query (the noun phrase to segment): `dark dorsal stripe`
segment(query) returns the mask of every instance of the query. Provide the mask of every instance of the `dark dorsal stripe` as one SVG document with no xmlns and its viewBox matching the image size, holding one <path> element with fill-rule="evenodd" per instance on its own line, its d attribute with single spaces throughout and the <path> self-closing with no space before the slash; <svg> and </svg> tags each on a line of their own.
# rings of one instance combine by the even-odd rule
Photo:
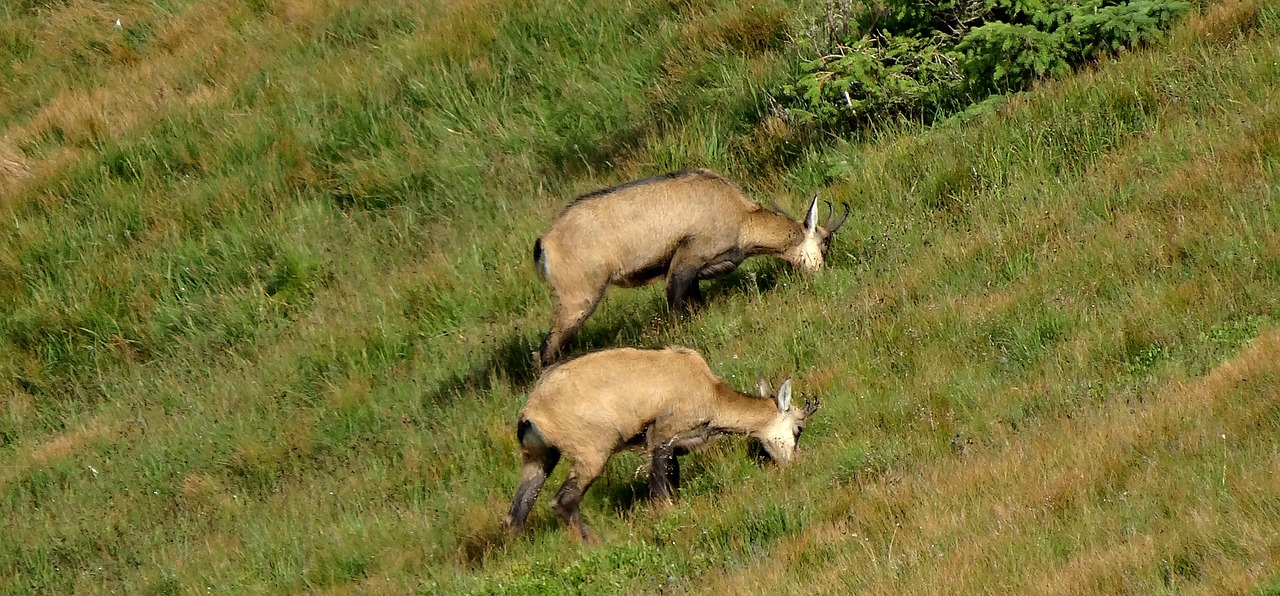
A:
<svg viewBox="0 0 1280 596">
<path fill-rule="evenodd" d="M 572 200 L 564 209 L 564 212 L 580 203 L 596 199 L 634 188 L 688 177 L 702 177 L 710 179 L 721 179 L 716 174 L 704 169 L 693 168 L 636 180 L 619 185 L 590 192 L 579 196 Z"/>
</svg>

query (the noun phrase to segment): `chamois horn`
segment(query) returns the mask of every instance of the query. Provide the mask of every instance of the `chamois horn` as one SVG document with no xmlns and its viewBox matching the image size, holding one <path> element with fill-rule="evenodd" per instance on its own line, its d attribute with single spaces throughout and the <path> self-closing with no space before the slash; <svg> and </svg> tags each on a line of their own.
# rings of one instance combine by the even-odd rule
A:
<svg viewBox="0 0 1280 596">
<path fill-rule="evenodd" d="M 804 397 L 803 416 L 806 418 L 814 414 L 820 407 L 820 399 L 806 395 Z"/>
<path fill-rule="evenodd" d="M 844 210 L 838 221 L 835 221 L 834 226 L 832 222 L 835 220 L 835 213 L 833 205 L 828 201 L 824 201 L 829 210 L 829 216 L 823 227 L 830 233 L 834 234 L 834 233 L 846 220 L 850 212 L 850 206 L 846 203 L 842 203 Z"/>
</svg>

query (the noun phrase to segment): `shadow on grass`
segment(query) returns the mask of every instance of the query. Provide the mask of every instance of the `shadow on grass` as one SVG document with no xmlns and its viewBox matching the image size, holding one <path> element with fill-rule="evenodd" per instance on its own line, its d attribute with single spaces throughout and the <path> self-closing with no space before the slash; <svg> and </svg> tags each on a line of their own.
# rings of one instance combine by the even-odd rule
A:
<svg viewBox="0 0 1280 596">
<path fill-rule="evenodd" d="M 457 549 L 458 556 L 463 564 L 469 569 L 474 570 L 484 566 L 495 553 L 501 553 L 509 545 L 542 540 L 545 534 L 563 534 L 568 540 L 577 540 L 570 536 L 568 527 L 546 507 L 535 507 L 530 514 L 521 533 L 513 536 L 503 522 L 497 518 L 482 528 L 468 533 L 462 537 Z M 586 522 L 590 529 L 590 519 Z"/>
<path fill-rule="evenodd" d="M 748 267 L 742 267 L 725 276 L 708 280 L 703 284 L 704 292 L 709 304 L 715 302 L 717 297 L 721 297 L 731 292 L 739 292 L 749 295 L 758 295 L 772 292 L 779 284 L 781 279 L 787 275 L 788 265 L 776 259 L 760 258 L 757 262 Z"/>
<path fill-rule="evenodd" d="M 467 392 L 487 392 L 492 390 L 494 379 L 501 378 L 511 383 L 515 391 L 526 392 L 536 378 L 532 356 L 539 347 L 547 329 L 540 327 L 535 337 L 517 328 L 503 337 L 483 342 L 479 348 L 480 356 L 468 369 L 452 374 L 424 398 L 434 404 L 450 403 Z M 623 312 L 614 308 L 604 317 L 598 312 L 588 319 L 576 337 L 567 345 L 561 362 L 598 350 L 630 346 L 644 346 L 644 337 L 654 337 L 671 327 L 664 298 L 660 294 L 644 302 L 642 307 Z M 708 304 L 713 304 L 721 297 L 734 292 L 760 294 L 772 291 L 786 273 L 784 263 L 767 261 L 748 268 L 744 268 L 722 277 L 702 282 Z M 609 292 L 628 291 L 610 287 Z"/>
<path fill-rule="evenodd" d="M 602 483 L 598 482 L 592 487 L 605 502 L 611 510 L 622 517 L 629 517 L 637 504 L 649 501 L 650 494 L 647 474 L 642 474 L 633 479 L 627 481 Z"/>
<path fill-rule="evenodd" d="M 499 521 L 495 521 L 494 523 L 476 532 L 471 533 L 463 537 L 458 548 L 458 553 L 462 560 L 468 568 L 475 568 L 483 564 L 490 554 L 512 541 L 519 540 L 520 536 L 511 536 L 507 528 Z"/>
<path fill-rule="evenodd" d="M 527 392 L 536 378 L 533 362 L 534 353 L 538 350 L 547 329 L 539 328 L 537 335 L 531 336 L 518 329 L 511 331 L 507 336 L 483 342 L 477 349 L 477 359 L 467 368 L 451 375 L 423 398 L 434 404 L 450 403 L 467 393 L 479 393 L 493 391 L 495 379 L 503 379 L 511 384 L 515 392 Z M 652 316 L 656 310 L 646 307 L 620 316 L 602 317 L 600 321 L 590 319 L 566 349 L 561 362 L 598 350 L 622 346 L 616 345 L 621 338 L 625 345 L 634 345 L 626 342 L 658 327 L 654 321 L 666 322 L 666 318 Z M 654 309 L 665 308 L 655 303 Z"/>
<path fill-rule="evenodd" d="M 458 556 L 469 570 L 484 566 L 495 552 L 500 553 L 509 545 L 524 541 L 539 541 L 550 535 L 562 535 L 568 540 L 577 540 L 569 534 L 571 530 L 544 504 L 532 510 L 521 533 L 513 537 L 498 517 L 463 536 L 458 547 Z M 618 478 L 618 474 L 607 474 L 591 485 L 586 497 L 596 505 L 589 508 L 599 512 L 585 515 L 585 522 L 589 528 L 594 528 L 592 522 L 595 515 L 612 515 L 630 523 L 639 508 L 647 505 L 651 511 L 662 511 L 669 507 L 679 507 L 689 488 L 678 488 L 672 502 L 656 502 L 651 499 L 647 472 L 632 475 L 626 472 L 626 478 Z M 697 457 L 683 457 L 681 461 L 683 478 L 688 481 L 708 472 Z M 771 466 L 773 462 L 758 441 L 752 441 L 748 448 L 748 456 L 759 466 Z M 560 484 L 556 482 L 543 487 L 547 500 L 558 491 Z M 623 466 L 628 471 L 632 462 L 628 460 Z M 617 466 L 619 462 L 612 462 L 610 466 Z"/>
<path fill-rule="evenodd" d="M 493 341 L 485 340 L 477 350 L 481 352 L 480 358 L 468 367 L 452 374 L 424 397 L 426 401 L 436 405 L 450 403 L 468 392 L 487 392 L 492 390 L 495 378 L 504 378 L 521 391 L 525 390 L 535 377 L 532 355 L 538 346 L 537 341 L 516 330 L 506 336 Z"/>
</svg>

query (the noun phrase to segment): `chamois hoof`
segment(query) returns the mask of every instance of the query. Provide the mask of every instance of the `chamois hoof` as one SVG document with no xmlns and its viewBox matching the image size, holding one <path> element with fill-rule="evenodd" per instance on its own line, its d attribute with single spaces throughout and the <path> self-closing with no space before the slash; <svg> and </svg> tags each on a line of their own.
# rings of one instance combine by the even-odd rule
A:
<svg viewBox="0 0 1280 596">
<path fill-rule="evenodd" d="M 506 529 L 509 536 L 513 538 L 519 536 L 523 529 L 521 526 L 517 526 L 513 521 L 510 516 L 503 516 L 502 525 Z"/>
<path fill-rule="evenodd" d="M 583 524 L 578 524 L 575 533 L 584 544 L 591 545 L 598 545 L 600 542 L 597 536 Z"/>
</svg>

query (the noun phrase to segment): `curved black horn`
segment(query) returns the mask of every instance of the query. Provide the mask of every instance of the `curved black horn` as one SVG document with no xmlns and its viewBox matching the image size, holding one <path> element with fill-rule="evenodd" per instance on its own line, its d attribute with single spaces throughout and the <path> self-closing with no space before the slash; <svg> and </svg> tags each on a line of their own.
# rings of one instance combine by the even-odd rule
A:
<svg viewBox="0 0 1280 596">
<path fill-rule="evenodd" d="M 820 408 L 820 400 L 816 397 L 811 397 L 805 394 L 804 399 L 803 414 L 806 418 L 814 414 Z"/>
<path fill-rule="evenodd" d="M 844 211 L 839 220 L 832 224 L 835 215 L 834 208 L 832 208 L 826 224 L 823 226 L 828 232 L 833 234 L 846 220 L 850 212 L 850 206 L 846 203 L 841 203 L 844 207 Z"/>
</svg>

